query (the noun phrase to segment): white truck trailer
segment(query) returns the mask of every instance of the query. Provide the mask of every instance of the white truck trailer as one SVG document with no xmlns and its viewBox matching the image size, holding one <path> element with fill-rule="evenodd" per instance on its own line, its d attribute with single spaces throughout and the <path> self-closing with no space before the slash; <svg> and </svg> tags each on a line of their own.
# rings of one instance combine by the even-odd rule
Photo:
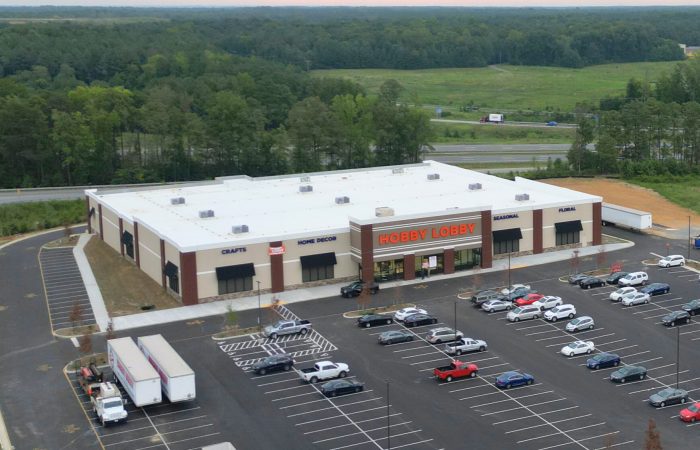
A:
<svg viewBox="0 0 700 450">
<path fill-rule="evenodd" d="M 130 337 L 107 340 L 108 358 L 109 364 L 113 371 L 116 378 L 121 384 L 137 407 L 160 403 L 162 400 L 162 396 L 159 375 L 147 360 Z"/>
<path fill-rule="evenodd" d="M 161 334 L 146 336 L 137 338 L 138 346 L 149 362 L 158 373 L 160 377 L 161 385 L 162 390 L 171 402 L 177 402 L 191 400 L 195 399 L 196 395 L 195 382 L 195 373 L 189 366 L 163 337 Z"/>
<path fill-rule="evenodd" d="M 603 225 L 615 225 L 629 228 L 634 230 L 641 231 L 652 228 L 652 216 L 650 213 L 608 203 L 603 203 L 601 213 Z"/>
</svg>

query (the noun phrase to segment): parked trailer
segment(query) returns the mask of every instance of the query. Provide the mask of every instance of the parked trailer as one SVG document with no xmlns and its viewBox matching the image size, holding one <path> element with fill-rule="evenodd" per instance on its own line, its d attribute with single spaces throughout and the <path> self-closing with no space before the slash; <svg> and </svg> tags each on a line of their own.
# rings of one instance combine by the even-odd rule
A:
<svg viewBox="0 0 700 450">
<path fill-rule="evenodd" d="M 162 398 L 159 374 L 151 365 L 130 337 L 107 340 L 108 358 L 109 364 L 113 371 L 116 378 L 121 384 L 137 407 L 160 403 Z"/>
<path fill-rule="evenodd" d="M 640 231 L 652 228 L 652 217 L 651 213 L 646 212 L 608 203 L 602 203 L 602 221 L 603 225 L 615 225 L 629 228 Z"/>
<path fill-rule="evenodd" d="M 196 395 L 195 382 L 195 373 L 189 366 L 163 337 L 159 334 L 150 336 L 140 337 L 137 340 L 138 346 L 152 366 L 158 373 L 160 377 L 162 390 L 171 402 L 177 402 L 191 400 L 195 399 Z"/>
</svg>

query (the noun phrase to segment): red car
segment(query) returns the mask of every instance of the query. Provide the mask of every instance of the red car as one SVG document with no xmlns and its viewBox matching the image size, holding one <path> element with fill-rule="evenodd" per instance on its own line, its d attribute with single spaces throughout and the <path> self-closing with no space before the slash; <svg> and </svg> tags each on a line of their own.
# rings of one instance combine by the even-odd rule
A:
<svg viewBox="0 0 700 450">
<path fill-rule="evenodd" d="M 682 421 L 687 422 L 694 422 L 700 419 L 700 402 L 696 402 L 685 409 L 681 410 L 679 416 Z"/>
<path fill-rule="evenodd" d="M 530 293 L 525 296 L 516 300 L 515 303 L 518 306 L 525 306 L 530 305 L 544 297 L 543 295 L 535 293 Z"/>
</svg>

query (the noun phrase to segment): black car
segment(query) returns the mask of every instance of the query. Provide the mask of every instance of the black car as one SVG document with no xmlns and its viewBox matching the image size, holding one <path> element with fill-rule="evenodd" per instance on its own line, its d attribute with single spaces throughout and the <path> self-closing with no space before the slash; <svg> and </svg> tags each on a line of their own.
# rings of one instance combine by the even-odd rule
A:
<svg viewBox="0 0 700 450">
<path fill-rule="evenodd" d="M 414 334 L 406 330 L 394 330 L 381 333 L 378 338 L 378 342 L 381 344 L 389 345 L 394 343 L 409 342 L 414 340 Z"/>
<path fill-rule="evenodd" d="M 642 380 L 646 377 L 647 373 L 647 369 L 641 366 L 625 366 L 613 372 L 610 376 L 611 381 L 616 382 L 624 383 L 629 380 L 637 379 L 638 380 Z"/>
<path fill-rule="evenodd" d="M 373 283 L 369 284 L 361 281 L 356 281 L 346 286 L 340 288 L 340 292 L 342 297 L 355 297 L 360 295 L 365 287 L 369 292 L 371 294 L 375 294 L 379 291 L 379 286 Z"/>
<path fill-rule="evenodd" d="M 617 285 L 620 278 L 624 277 L 629 273 L 627 272 L 623 272 L 619 271 L 621 272 L 615 272 L 609 275 L 606 279 L 607 284 L 613 285 Z"/>
<path fill-rule="evenodd" d="M 505 296 L 505 299 L 509 301 L 513 302 L 518 299 L 525 297 L 527 294 L 532 293 L 536 293 L 537 291 L 523 287 L 519 287 L 509 294 Z"/>
<path fill-rule="evenodd" d="M 673 327 L 677 324 L 685 323 L 686 324 L 690 322 L 690 316 L 689 312 L 683 310 L 681 311 L 673 311 L 667 315 L 663 316 L 661 320 L 664 325 Z"/>
<path fill-rule="evenodd" d="M 356 393 L 362 391 L 364 388 L 364 383 L 351 379 L 336 379 L 323 384 L 320 389 L 322 394 L 328 397 L 334 397 L 337 395 L 341 395 L 351 393 Z"/>
<path fill-rule="evenodd" d="M 404 319 L 404 325 L 407 327 L 412 327 L 426 325 L 430 324 L 434 324 L 438 322 L 438 319 L 430 315 L 426 314 L 414 314 L 409 316 Z"/>
<path fill-rule="evenodd" d="M 670 285 L 666 283 L 655 282 L 641 288 L 638 291 L 649 294 L 651 296 L 665 294 L 670 291 Z"/>
<path fill-rule="evenodd" d="M 483 303 L 492 300 L 501 300 L 505 299 L 505 296 L 498 292 L 491 290 L 483 290 L 485 291 L 480 291 L 473 295 L 470 300 L 473 305 L 477 307 L 481 307 Z"/>
<path fill-rule="evenodd" d="M 602 279 L 595 277 L 588 277 L 581 280 L 579 284 L 582 289 L 588 289 L 598 287 L 602 287 L 606 285 L 606 281 Z"/>
<path fill-rule="evenodd" d="M 602 368 L 612 367 L 616 367 L 620 364 L 621 360 L 620 356 L 613 353 L 604 352 L 595 355 L 587 360 L 586 364 L 588 368 L 595 370 Z"/>
<path fill-rule="evenodd" d="M 585 274 L 579 273 L 577 273 L 570 276 L 569 275 L 568 282 L 571 284 L 578 284 L 584 279 L 590 276 Z"/>
<path fill-rule="evenodd" d="M 690 302 L 683 305 L 682 308 L 683 310 L 688 312 L 691 316 L 693 316 L 699 313 L 700 313 L 700 299 L 694 299 L 696 300 L 691 300 Z"/>
<path fill-rule="evenodd" d="M 253 367 L 254 372 L 259 375 L 265 375 L 266 373 L 283 370 L 288 371 L 292 368 L 295 362 L 292 356 L 288 354 L 280 354 L 269 356 L 254 364 Z"/>
<path fill-rule="evenodd" d="M 358 326 L 367 328 L 378 325 L 387 325 L 393 323 L 393 318 L 390 316 L 375 314 L 369 314 L 361 316 L 357 320 Z"/>
<path fill-rule="evenodd" d="M 685 390 L 668 387 L 655 394 L 651 395 L 648 401 L 652 406 L 659 407 L 664 407 L 667 405 L 682 403 L 686 403 L 689 399 L 688 391 Z"/>
</svg>

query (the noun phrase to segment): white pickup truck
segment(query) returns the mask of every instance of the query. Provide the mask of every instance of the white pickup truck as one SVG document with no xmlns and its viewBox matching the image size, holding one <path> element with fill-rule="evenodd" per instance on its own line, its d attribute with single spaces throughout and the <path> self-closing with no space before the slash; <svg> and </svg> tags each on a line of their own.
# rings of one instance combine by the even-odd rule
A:
<svg viewBox="0 0 700 450">
<path fill-rule="evenodd" d="M 484 351 L 487 349 L 487 345 L 486 341 L 464 337 L 459 340 L 454 342 L 447 343 L 444 348 L 444 352 L 450 355 L 460 355 L 464 353 L 476 351 Z"/>
<path fill-rule="evenodd" d="M 266 326 L 263 331 L 264 336 L 273 339 L 277 338 L 279 336 L 289 334 L 305 334 L 311 330 L 312 324 L 307 320 L 283 320 L 275 323 L 275 324 Z"/>
<path fill-rule="evenodd" d="M 314 364 L 312 368 L 301 369 L 299 372 L 301 379 L 307 382 L 314 383 L 323 380 L 338 378 L 344 378 L 349 371 L 349 365 L 342 363 L 334 363 L 330 361 L 321 361 Z"/>
</svg>

